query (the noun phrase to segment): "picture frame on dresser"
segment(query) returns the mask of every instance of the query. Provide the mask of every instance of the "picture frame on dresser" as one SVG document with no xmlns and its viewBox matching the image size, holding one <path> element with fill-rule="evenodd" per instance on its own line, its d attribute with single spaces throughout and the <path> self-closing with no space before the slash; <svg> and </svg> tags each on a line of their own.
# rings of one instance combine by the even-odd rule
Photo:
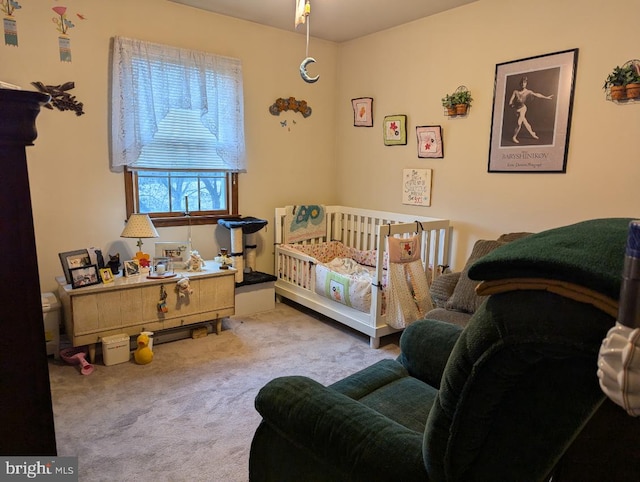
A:
<svg viewBox="0 0 640 482">
<path fill-rule="evenodd" d="M 71 285 L 74 289 L 93 285 L 102 283 L 102 279 L 98 270 L 97 265 L 92 265 L 74 268 L 69 269 L 71 279 Z"/>
<path fill-rule="evenodd" d="M 138 260 L 125 260 L 123 266 L 123 275 L 126 277 L 131 277 L 140 275 L 140 266 Z"/>
<path fill-rule="evenodd" d="M 114 281 L 114 277 L 113 273 L 110 268 L 106 267 L 108 268 L 99 268 L 100 275 L 101 279 L 104 284 L 113 283 Z"/>
<path fill-rule="evenodd" d="M 59 257 L 67 284 L 72 284 L 72 278 L 69 270 L 75 268 L 79 268 L 92 265 L 89 253 L 87 249 L 80 249 L 72 251 L 59 253 Z"/>
</svg>

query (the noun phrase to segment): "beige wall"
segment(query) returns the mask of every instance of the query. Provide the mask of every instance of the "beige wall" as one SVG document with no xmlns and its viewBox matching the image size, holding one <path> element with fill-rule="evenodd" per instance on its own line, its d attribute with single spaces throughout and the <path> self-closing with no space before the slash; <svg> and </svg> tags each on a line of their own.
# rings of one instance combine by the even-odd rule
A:
<svg viewBox="0 0 640 482">
<path fill-rule="evenodd" d="M 89 246 L 99 246 L 109 253 L 133 254 L 135 242 L 119 238 L 125 215 L 122 175 L 109 171 L 109 38 L 121 35 L 238 57 L 244 65 L 246 132 L 249 173 L 241 175 L 240 206 L 242 214 L 272 219 L 275 206 L 307 202 L 334 203 L 452 219 L 456 230 L 453 265 L 460 268 L 475 239 L 495 236 L 505 231 L 538 230 L 593 217 L 635 216 L 638 203 L 640 103 L 621 107 L 605 101 L 601 86 L 611 67 L 640 56 L 636 43 L 617 41 L 633 35 L 640 12 L 639 2 L 627 0 L 623 10 L 610 11 L 605 1 L 555 0 L 483 0 L 452 11 L 340 45 L 311 39 L 310 53 L 319 61 L 310 71 L 321 74 L 321 81 L 310 86 L 299 79 L 298 66 L 305 54 L 304 35 L 285 32 L 159 0 L 112 0 L 108 2 L 69 0 L 65 3 L 76 25 L 71 34 L 73 62 L 60 63 L 50 3 L 28 2 L 17 12 L 19 48 L 0 45 L 0 79 L 28 88 L 36 80 L 53 85 L 74 80 L 73 94 L 85 104 L 85 116 L 43 109 L 37 121 L 39 136 L 28 154 L 42 290 L 55 289 L 54 277 L 62 274 L 57 253 Z M 576 47 L 580 48 L 567 174 L 490 174 L 486 173 L 495 64 Z M 434 170 L 432 207 L 402 206 L 400 182 L 403 167 L 428 167 Z M 417 159 L 415 125 L 443 125 L 445 159 Z M 463 83 L 476 99 L 467 119 L 445 119 L 439 98 Z M 408 146 L 384 147 L 380 123 L 384 115 L 405 113 L 408 117 Z M 208 226 L 193 228 L 193 244 L 207 258 L 228 242 L 226 230 Z M 298 114 L 269 115 L 268 107 L 276 98 L 291 96 L 308 101 L 314 113 L 305 120 Z M 374 128 L 354 128 L 350 98 L 374 96 Z M 273 226 L 260 232 L 259 270 L 273 272 Z M 186 228 L 160 228 L 161 241 L 184 240 Z M 286 117 L 290 130 L 279 125 Z"/>
<path fill-rule="evenodd" d="M 474 241 L 481 237 L 493 237 L 507 231 L 536 231 L 589 218 L 616 216 L 637 217 L 640 203 L 640 104 L 619 106 L 605 100 L 602 85 L 611 68 L 640 56 L 637 42 L 631 41 L 640 15 L 640 1 L 627 1 L 613 9 L 607 1 L 555 0 L 481 0 L 469 5 L 339 46 L 337 125 L 340 171 L 338 178 L 339 203 L 452 219 L 456 232 L 453 264 L 461 268 Z M 498 63 L 579 47 L 575 99 L 566 174 L 487 174 L 487 165 L 495 68 Z M 433 169 L 433 202 L 429 208 L 401 205 L 401 171 L 409 167 Z M 417 159 L 415 135 L 416 125 L 442 125 L 445 151 L 445 159 Z M 475 101 L 466 119 L 446 119 L 439 99 L 462 84 L 470 88 Z M 408 146 L 383 146 L 381 121 L 385 115 L 408 114 Z M 374 128 L 352 128 L 351 98 L 363 96 L 374 97 Z"/>
<path fill-rule="evenodd" d="M 32 80 L 54 85 L 73 80 L 77 87 L 70 92 L 84 103 L 86 114 L 77 118 L 73 113 L 43 109 L 37 120 L 38 138 L 27 154 L 28 158 L 41 285 L 43 290 L 55 290 L 55 277 L 62 274 L 57 253 L 96 245 L 111 253 L 120 252 L 122 257 L 130 257 L 136 249 L 134 240 L 119 239 L 125 220 L 123 174 L 111 173 L 108 162 L 109 136 L 109 41 L 115 34 L 237 57 L 243 61 L 248 172 L 240 176 L 240 209 L 242 214 L 272 220 L 275 206 L 314 200 L 321 203 L 335 203 L 334 171 L 335 157 L 334 133 L 337 47 L 334 43 L 311 39 L 310 52 L 318 61 L 309 71 L 321 75 L 321 82 L 311 85 L 304 83 L 298 73 L 298 67 L 305 54 L 305 36 L 213 14 L 161 0 L 121 0 L 99 1 L 69 0 L 64 3 L 76 27 L 70 30 L 72 63 L 60 63 L 51 2 L 21 2 L 23 7 L 14 14 L 18 24 L 19 47 L 0 45 L 0 79 L 29 89 Z M 204 226 L 193 228 L 193 244 L 208 260 L 216 255 L 220 246 L 230 246 L 227 229 Z M 267 109 L 278 97 L 305 99 L 314 111 L 306 120 L 300 113 L 286 112 L 277 117 L 270 114 Z M 273 273 L 273 226 L 260 232 L 257 269 Z M 185 240 L 186 228 L 159 228 L 160 241 Z M 280 122 L 286 118 L 291 129 L 281 127 Z M 153 239 L 144 244 L 152 253 Z M 75 13 L 83 14 L 87 20 L 80 20 Z"/>
</svg>

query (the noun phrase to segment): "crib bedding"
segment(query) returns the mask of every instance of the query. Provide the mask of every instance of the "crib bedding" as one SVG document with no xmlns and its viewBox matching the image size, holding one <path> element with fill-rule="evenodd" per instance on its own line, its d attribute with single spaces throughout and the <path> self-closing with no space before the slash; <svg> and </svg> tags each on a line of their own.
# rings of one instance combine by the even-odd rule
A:
<svg viewBox="0 0 640 482">
<path fill-rule="evenodd" d="M 375 278 L 375 263 L 377 254 L 377 250 L 360 250 L 346 246 L 342 243 L 337 241 L 306 245 L 291 244 L 281 245 L 282 249 L 303 253 L 313 258 L 312 263 L 315 265 L 315 276 L 309 265 L 310 272 L 300 277 L 300 282 L 314 276 L 315 292 L 319 295 L 366 313 L 371 310 L 371 291 Z M 382 279 L 383 287 L 387 279 Z"/>
<path fill-rule="evenodd" d="M 421 267 L 418 271 L 424 270 L 428 279 L 440 273 L 428 268 L 448 265 L 450 227 L 449 220 L 343 206 L 322 206 L 325 229 L 299 235 L 298 215 L 304 224 L 304 214 L 314 212 L 315 206 L 286 206 L 275 210 L 275 287 L 276 296 L 295 302 L 369 336 L 370 346 L 378 349 L 381 337 L 403 329 L 395 322 L 397 316 L 388 314 L 391 287 L 387 281 L 389 274 L 387 238 L 392 237 L 406 238 L 420 234 Z M 406 285 L 410 297 L 414 285 Z M 291 222 L 294 214 L 297 223 Z M 398 282 L 398 271 L 394 278 Z"/>
</svg>

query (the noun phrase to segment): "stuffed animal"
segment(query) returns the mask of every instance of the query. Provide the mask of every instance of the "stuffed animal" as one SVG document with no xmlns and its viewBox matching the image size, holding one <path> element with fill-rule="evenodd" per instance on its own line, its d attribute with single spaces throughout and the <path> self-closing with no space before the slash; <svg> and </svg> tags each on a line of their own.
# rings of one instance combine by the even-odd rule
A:
<svg viewBox="0 0 640 482">
<path fill-rule="evenodd" d="M 149 336 L 143 333 L 137 337 L 137 343 L 138 347 L 134 353 L 134 358 L 136 363 L 141 365 L 150 363 L 153 359 L 154 353 L 149 347 Z"/>
<path fill-rule="evenodd" d="M 204 261 L 197 251 L 193 250 L 190 255 L 190 258 L 187 263 L 187 271 L 201 271 L 205 265 Z"/>
<path fill-rule="evenodd" d="M 178 281 L 176 287 L 176 291 L 178 292 L 179 298 L 183 298 L 193 294 L 193 290 L 190 286 L 189 278 L 185 277 Z"/>
</svg>

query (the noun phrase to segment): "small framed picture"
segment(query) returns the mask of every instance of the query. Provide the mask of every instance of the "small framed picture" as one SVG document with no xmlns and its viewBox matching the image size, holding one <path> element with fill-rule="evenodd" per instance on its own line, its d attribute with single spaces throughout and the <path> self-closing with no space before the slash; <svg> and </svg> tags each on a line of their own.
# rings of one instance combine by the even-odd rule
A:
<svg viewBox="0 0 640 482">
<path fill-rule="evenodd" d="M 114 277 L 112 272 L 110 268 L 101 268 L 103 269 L 99 269 L 101 279 L 104 284 L 112 283 L 114 281 Z"/>
<path fill-rule="evenodd" d="M 98 271 L 97 265 L 88 265 L 90 266 L 79 267 L 70 269 L 71 281 L 72 288 L 77 288 L 84 287 L 101 283 L 101 279 L 100 275 Z"/>
<path fill-rule="evenodd" d="M 444 158 L 441 126 L 420 126 L 416 127 L 418 150 L 418 158 Z"/>
<path fill-rule="evenodd" d="M 406 125 L 407 115 L 391 115 L 389 116 L 385 116 L 383 124 L 383 130 L 384 144 L 388 146 L 399 145 L 407 145 Z"/>
<path fill-rule="evenodd" d="M 352 106 L 354 113 L 354 126 L 359 127 L 373 127 L 373 119 L 372 108 L 373 98 L 365 97 L 358 98 L 352 99 Z"/>
<path fill-rule="evenodd" d="M 123 272 L 125 277 L 129 277 L 138 276 L 140 273 L 140 266 L 137 260 L 125 260 L 124 263 Z"/>
<path fill-rule="evenodd" d="M 89 253 L 87 249 L 76 250 L 67 252 L 59 253 L 59 256 L 65 277 L 65 279 L 68 284 L 72 284 L 72 279 L 70 273 L 70 269 L 88 266 L 92 264 L 90 258 Z"/>
</svg>

